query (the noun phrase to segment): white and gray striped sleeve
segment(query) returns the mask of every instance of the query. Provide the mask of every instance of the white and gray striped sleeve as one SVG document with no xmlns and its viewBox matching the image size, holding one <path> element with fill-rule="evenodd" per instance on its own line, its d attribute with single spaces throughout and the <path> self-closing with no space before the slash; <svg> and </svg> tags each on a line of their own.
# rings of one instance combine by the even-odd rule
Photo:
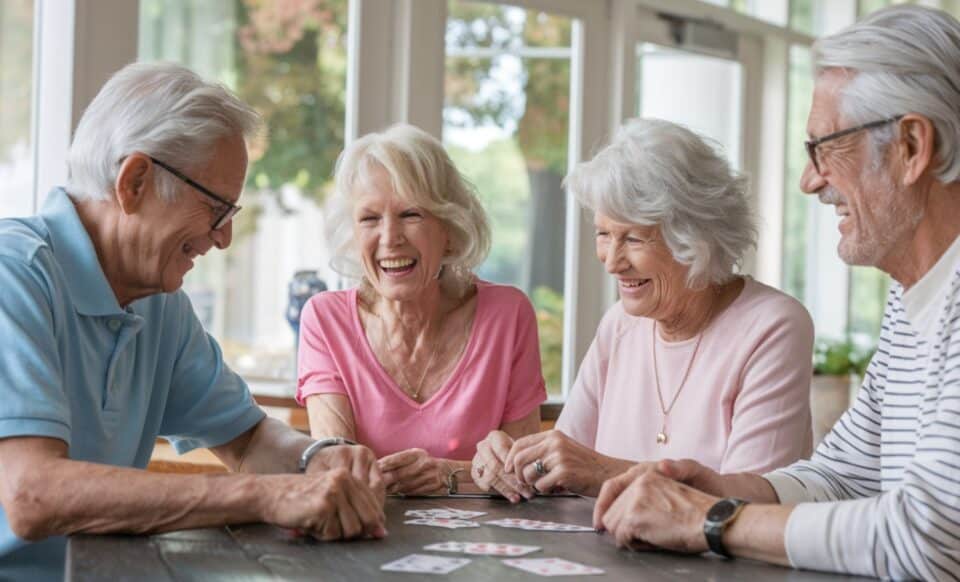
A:
<svg viewBox="0 0 960 582">
<path fill-rule="evenodd" d="M 881 494 L 860 499 L 817 503 L 800 503 L 791 514 L 785 534 L 788 556 L 795 567 L 843 572 L 889 578 L 918 578 L 926 580 L 960 580 L 960 305 L 955 305 L 941 322 L 944 329 L 943 340 L 930 355 L 929 367 L 938 379 L 938 385 L 925 392 L 918 408 L 921 424 L 914 454 L 902 467 L 902 478 Z"/>
</svg>

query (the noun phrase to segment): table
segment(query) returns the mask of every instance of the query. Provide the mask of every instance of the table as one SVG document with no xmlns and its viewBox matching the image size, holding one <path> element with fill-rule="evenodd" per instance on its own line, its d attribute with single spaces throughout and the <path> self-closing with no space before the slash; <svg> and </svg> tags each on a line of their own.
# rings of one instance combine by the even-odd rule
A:
<svg viewBox="0 0 960 582">
<path fill-rule="evenodd" d="M 539 498 L 514 506 L 499 498 L 388 498 L 386 506 L 388 537 L 384 540 L 325 543 L 294 537 L 289 531 L 263 524 L 183 531 L 147 536 L 111 536 L 77 535 L 69 540 L 65 578 L 70 582 L 135 580 L 140 581 L 213 581 L 312 580 L 362 582 L 373 580 L 396 581 L 446 579 L 461 581 L 540 580 L 545 578 L 502 565 L 499 558 L 424 551 L 424 545 L 441 541 L 493 541 L 540 546 L 544 549 L 525 557 L 560 557 L 604 569 L 605 575 L 588 577 L 593 580 L 674 581 L 684 580 L 825 582 L 855 578 L 779 568 L 747 560 L 727 560 L 662 553 L 639 553 L 617 550 L 612 537 L 591 532 L 575 533 L 534 532 L 490 526 L 454 530 L 403 523 L 407 509 L 448 507 L 488 512 L 475 520 L 480 522 L 507 517 L 515 517 L 590 525 L 594 500 L 572 497 Z M 470 558 L 473 562 L 448 575 L 411 574 L 380 571 L 380 565 L 412 553 L 421 553 Z"/>
</svg>

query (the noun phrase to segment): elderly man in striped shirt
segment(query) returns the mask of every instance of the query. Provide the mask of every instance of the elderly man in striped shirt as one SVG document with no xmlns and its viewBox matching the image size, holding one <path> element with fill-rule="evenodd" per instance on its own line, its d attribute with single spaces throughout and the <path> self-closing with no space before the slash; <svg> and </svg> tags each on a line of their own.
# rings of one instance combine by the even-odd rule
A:
<svg viewBox="0 0 960 582">
<path fill-rule="evenodd" d="M 605 484 L 595 509 L 595 525 L 612 533 L 621 546 L 701 552 L 709 549 L 726 556 L 742 556 L 795 567 L 892 578 L 960 580 L 960 224 L 960 23 L 946 13 L 918 6 L 899 6 L 879 11 L 851 27 L 815 43 L 817 78 L 808 124 L 810 160 L 802 177 L 801 189 L 836 207 L 841 235 L 838 252 L 848 264 L 876 266 L 896 280 L 889 293 L 878 348 L 855 402 L 810 459 L 765 475 L 739 474 L 720 475 L 692 461 L 667 461 L 639 466 Z"/>
</svg>

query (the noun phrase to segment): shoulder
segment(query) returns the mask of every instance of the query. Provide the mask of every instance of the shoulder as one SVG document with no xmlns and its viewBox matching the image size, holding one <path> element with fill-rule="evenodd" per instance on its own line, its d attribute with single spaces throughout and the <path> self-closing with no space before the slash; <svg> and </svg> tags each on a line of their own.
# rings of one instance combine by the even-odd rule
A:
<svg viewBox="0 0 960 582">
<path fill-rule="evenodd" d="M 812 331 L 813 325 L 812 319 L 806 307 L 799 301 L 793 297 L 777 289 L 756 281 L 751 278 L 747 278 L 741 296 L 728 308 L 732 314 L 738 315 L 737 319 L 753 327 L 758 325 L 762 327 L 777 326 L 785 326 L 808 328 Z"/>
<path fill-rule="evenodd" d="M 356 303 L 357 289 L 348 289 L 337 291 L 323 291 L 311 297 L 303 307 L 301 317 L 301 325 L 307 327 L 328 327 L 332 325 L 341 326 L 351 326 Z"/>
<path fill-rule="evenodd" d="M 16 261 L 27 263 L 33 262 L 40 253 L 50 253 L 51 249 L 46 230 L 41 220 L 34 218 L 25 219 L 6 219 L 0 220 L 0 256 Z"/>
<path fill-rule="evenodd" d="M 513 286 L 494 283 L 478 280 L 476 283 L 478 299 L 482 299 L 485 304 L 495 306 L 500 308 L 507 307 L 523 308 L 532 307 L 531 299 L 521 290 Z"/>
</svg>

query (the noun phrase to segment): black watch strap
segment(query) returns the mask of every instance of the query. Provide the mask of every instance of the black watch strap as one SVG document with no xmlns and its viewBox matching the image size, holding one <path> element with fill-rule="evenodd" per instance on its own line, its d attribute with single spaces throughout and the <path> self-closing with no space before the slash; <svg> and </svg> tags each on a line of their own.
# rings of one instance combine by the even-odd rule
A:
<svg viewBox="0 0 960 582">
<path fill-rule="evenodd" d="M 722 541 L 723 535 L 728 526 L 736 519 L 742 509 L 748 502 L 742 499 L 732 498 L 721 499 L 708 510 L 703 529 L 707 544 L 711 552 L 729 559 L 733 556 L 726 549 Z"/>
</svg>

